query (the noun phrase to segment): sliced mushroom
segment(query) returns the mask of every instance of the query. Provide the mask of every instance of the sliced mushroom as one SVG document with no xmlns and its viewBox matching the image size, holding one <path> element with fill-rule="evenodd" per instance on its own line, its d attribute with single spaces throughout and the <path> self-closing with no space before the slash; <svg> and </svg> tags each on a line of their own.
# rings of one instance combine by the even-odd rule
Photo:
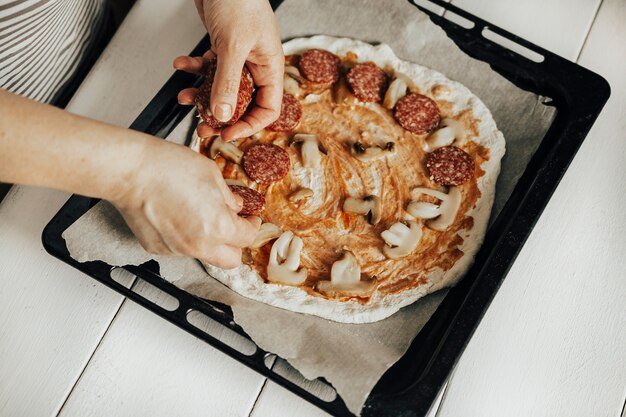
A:
<svg viewBox="0 0 626 417">
<path fill-rule="evenodd" d="M 194 129 L 192 134 L 191 139 L 189 146 L 191 149 L 197 152 L 200 152 L 201 144 L 202 140 L 197 133 L 197 129 Z"/>
<path fill-rule="evenodd" d="M 333 263 L 331 268 L 330 281 L 318 281 L 316 288 L 319 292 L 329 296 L 368 296 L 372 293 L 376 286 L 376 279 L 371 279 L 362 281 L 360 267 L 353 253 L 349 251 L 345 251 L 339 259 Z"/>
<path fill-rule="evenodd" d="M 218 155 L 222 155 L 226 159 L 236 164 L 240 164 L 242 160 L 243 156 L 243 151 L 231 142 L 226 142 L 221 139 L 220 136 L 215 136 L 210 146 L 209 151 L 209 157 L 214 160 Z"/>
<path fill-rule="evenodd" d="M 388 109 L 393 109 L 399 99 L 405 96 L 407 91 L 408 87 L 406 80 L 402 77 L 396 77 L 390 84 L 386 92 L 383 102 L 383 106 Z"/>
<path fill-rule="evenodd" d="M 351 149 L 351 153 L 354 157 L 363 162 L 366 162 L 386 156 L 394 152 L 394 142 L 387 142 L 383 147 L 375 146 L 367 147 L 357 141 L 352 145 Z"/>
<path fill-rule="evenodd" d="M 315 168 L 319 169 L 321 166 L 321 154 L 326 151 L 320 144 L 318 136 L 313 134 L 304 134 L 300 133 L 293 136 L 292 144 L 301 144 L 301 153 L 303 166 L 307 168 Z"/>
<path fill-rule="evenodd" d="M 440 128 L 434 132 L 426 139 L 427 151 L 432 151 L 440 147 L 451 145 L 453 142 L 461 143 L 465 141 L 465 132 L 461 124 L 456 119 L 446 118 L 440 122 Z"/>
<path fill-rule="evenodd" d="M 347 197 L 343 204 L 343 211 L 349 213 L 359 214 L 367 216 L 370 224 L 375 225 L 380 222 L 382 214 L 382 206 L 380 198 L 378 196 L 371 195 L 361 198 Z"/>
<path fill-rule="evenodd" d="M 263 246 L 272 240 L 280 237 L 282 232 L 280 227 L 272 223 L 263 223 L 260 227 L 258 231 L 254 241 L 250 246 L 251 249 L 257 249 Z"/>
<path fill-rule="evenodd" d="M 284 92 L 292 95 L 296 97 L 300 95 L 301 92 L 300 87 L 297 81 L 285 74 L 284 79 Z"/>
<path fill-rule="evenodd" d="M 285 66 L 284 75 L 284 92 L 290 94 L 294 96 L 299 96 L 301 92 L 300 85 L 304 80 L 299 71 L 296 67 L 292 66 Z"/>
<path fill-rule="evenodd" d="M 291 78 L 301 83 L 305 81 L 303 76 L 301 75 L 299 70 L 297 67 L 290 65 L 286 65 L 284 69 L 284 73 Z"/>
<path fill-rule="evenodd" d="M 441 214 L 441 209 L 439 205 L 421 201 L 411 201 L 407 207 L 407 212 L 416 218 L 427 219 L 431 219 L 436 217 Z"/>
<path fill-rule="evenodd" d="M 462 199 L 461 193 L 458 187 L 450 187 L 447 194 L 439 191 L 420 187 L 412 190 L 411 195 L 414 200 L 407 206 L 407 212 L 416 217 L 426 219 L 432 219 L 427 222 L 426 226 L 434 230 L 440 231 L 444 231 L 455 221 Z M 423 202 L 414 201 L 422 194 L 429 195 L 436 198 L 442 202 L 439 205 Z M 430 216 L 430 214 L 434 214 L 435 212 L 439 213 L 435 216 Z M 436 207 L 436 209 L 430 206 Z"/>
<path fill-rule="evenodd" d="M 403 223 L 399 222 L 392 224 L 388 230 L 382 232 L 381 236 L 387 245 L 383 247 L 383 252 L 385 256 L 391 259 L 399 259 L 412 253 L 417 248 L 422 236 L 421 226 L 414 221 L 408 221 L 408 226 Z"/>
<path fill-rule="evenodd" d="M 224 180 L 227 185 L 232 185 L 248 187 L 242 180 L 236 179 L 232 179 L 226 178 Z"/>
<path fill-rule="evenodd" d="M 336 84 L 333 89 L 333 99 L 335 103 L 340 104 L 352 104 L 355 102 L 355 98 L 350 90 L 344 76 L 340 78 Z"/>
<path fill-rule="evenodd" d="M 285 231 L 273 244 L 270 252 L 269 261 L 267 268 L 268 281 L 288 285 L 300 285 L 306 280 L 308 272 L 306 268 L 300 269 L 300 255 L 303 245 L 302 239 L 296 236 L 290 231 Z"/>
<path fill-rule="evenodd" d="M 313 196 L 314 194 L 312 189 L 308 188 L 302 188 L 300 189 L 289 196 L 289 201 L 294 202 L 298 202 Z"/>
</svg>

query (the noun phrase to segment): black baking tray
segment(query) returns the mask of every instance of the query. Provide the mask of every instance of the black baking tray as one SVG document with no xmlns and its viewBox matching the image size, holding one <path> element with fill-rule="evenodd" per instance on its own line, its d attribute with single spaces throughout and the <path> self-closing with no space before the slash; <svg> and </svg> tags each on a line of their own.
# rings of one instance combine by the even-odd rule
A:
<svg viewBox="0 0 626 417">
<path fill-rule="evenodd" d="M 419 6 L 468 55 L 488 63 L 496 71 L 521 88 L 549 98 L 557 111 L 553 122 L 504 207 L 490 227 L 473 265 L 459 284 L 450 290 L 431 318 L 412 342 L 406 354 L 384 374 L 372 392 L 362 411 L 362 416 L 420 416 L 425 415 L 462 352 L 557 185 L 601 110 L 610 95 L 609 84 L 600 76 L 441 0 L 431 0 L 432 4 L 439 6 L 473 22 L 473 28 L 467 29 L 441 16 Z M 61 234 L 99 200 L 73 195 L 45 228 L 42 238 L 45 249 L 51 254 L 206 342 L 335 416 L 352 416 L 339 396 L 332 401 L 324 401 L 290 380 L 274 372 L 265 360 L 270 353 L 257 349 L 253 355 L 247 355 L 194 326 L 187 319 L 188 311 L 197 310 L 245 337 L 245 332 L 233 322 L 232 312 L 228 306 L 193 296 L 162 279 L 154 262 L 124 268 L 177 299 L 180 305 L 173 311 L 169 311 L 114 280 L 111 276 L 112 267 L 103 262 L 79 263 L 70 257 Z M 176 71 L 129 128 L 164 137 L 189 113 L 190 107 L 177 105 L 177 94 L 181 89 L 198 83 L 196 76 Z M 485 28 L 544 57 L 542 62 L 533 61 L 481 36 Z M 210 40 L 206 36 L 190 54 L 199 56 L 209 48 Z M 273 8 L 279 7 L 280 1 L 271 1 Z"/>
</svg>

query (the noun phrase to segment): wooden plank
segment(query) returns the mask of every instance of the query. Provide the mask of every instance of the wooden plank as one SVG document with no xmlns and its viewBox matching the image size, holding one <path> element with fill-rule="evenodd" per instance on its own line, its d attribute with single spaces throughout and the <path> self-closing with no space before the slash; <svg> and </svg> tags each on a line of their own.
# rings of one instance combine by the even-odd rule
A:
<svg viewBox="0 0 626 417">
<path fill-rule="evenodd" d="M 36 415 L 41 416 L 54 415 L 101 338 L 123 298 L 46 254 L 41 245 L 41 233 L 44 226 L 68 197 L 66 193 L 23 187 L 14 187 L 0 207 L 0 314 L 0 373 L 4 382 L 0 385 L 0 416 Z"/>
<path fill-rule="evenodd" d="M 178 416 L 210 415 L 219 416 L 248 416 L 265 379 L 258 374 L 140 306 L 127 300 L 122 307 L 59 414 L 60 417 L 81 415 Z M 164 297 L 152 288 L 139 289 L 142 293 L 158 300 Z"/>
<path fill-rule="evenodd" d="M 626 38 L 626 3 L 620 0 L 604 0 L 581 53 L 580 63 L 606 77 L 612 86 L 612 96 L 569 169 L 489 309 L 460 361 L 450 382 L 439 416 L 475 415 L 486 416 L 519 416 L 538 415 L 561 416 L 619 416 L 623 406 L 626 375 L 626 363 L 623 359 L 626 351 L 626 317 L 624 310 L 626 258 L 626 219 L 624 215 L 626 175 L 624 170 L 626 119 L 626 52 L 622 41 Z"/>
<path fill-rule="evenodd" d="M 507 0 L 492 1 L 470 0 L 454 0 L 450 3 L 553 52 L 572 60 L 575 60 L 586 36 L 601 0 L 569 0 L 529 1 Z"/>
</svg>

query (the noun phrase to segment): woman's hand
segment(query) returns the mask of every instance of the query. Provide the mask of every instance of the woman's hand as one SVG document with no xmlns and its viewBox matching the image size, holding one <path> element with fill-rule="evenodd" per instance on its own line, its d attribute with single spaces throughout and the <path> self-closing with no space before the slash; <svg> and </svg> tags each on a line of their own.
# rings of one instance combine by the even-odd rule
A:
<svg viewBox="0 0 626 417">
<path fill-rule="evenodd" d="M 224 140 L 249 136 L 261 130 L 278 118 L 282 100 L 284 59 L 277 22 L 267 0 L 195 0 L 201 18 L 211 38 L 212 48 L 202 57 L 193 57 L 183 56 L 175 59 L 174 68 L 203 75 L 207 61 L 217 56 L 217 69 L 211 95 L 210 111 L 219 121 L 228 121 L 232 117 L 232 113 L 236 106 L 238 90 L 242 69 L 245 64 L 252 74 L 257 89 L 255 101 L 250 110 L 236 123 L 218 132 L 202 122 L 198 128 L 198 133 L 202 138 L 220 133 Z M 182 104 L 193 104 L 197 89 L 190 88 L 180 92 L 178 101 Z"/>
<path fill-rule="evenodd" d="M 152 253 L 164 255 L 185 255 L 197 258 L 222 268 L 233 268 L 240 265 L 243 247 L 250 246 L 262 221 L 257 217 L 242 218 L 237 215 L 242 206 L 241 198 L 232 194 L 223 179 L 220 171 L 213 161 L 182 146 L 152 139 L 145 149 L 141 163 L 137 165 L 136 174 L 127 188 L 119 197 L 111 201 L 123 216 L 126 222 L 145 249 Z"/>
<path fill-rule="evenodd" d="M 256 217 L 242 218 L 237 215 L 242 206 L 241 198 L 232 194 L 223 179 L 220 171 L 213 161 L 183 146 L 170 143 L 145 134 L 81 117 L 50 106 L 32 101 L 0 89 L 0 181 L 54 188 L 111 201 L 122 214 L 130 228 L 145 248 L 154 253 L 192 256 L 222 268 L 232 268 L 241 264 L 241 249 L 251 244 L 260 225 L 260 219 Z"/>
</svg>

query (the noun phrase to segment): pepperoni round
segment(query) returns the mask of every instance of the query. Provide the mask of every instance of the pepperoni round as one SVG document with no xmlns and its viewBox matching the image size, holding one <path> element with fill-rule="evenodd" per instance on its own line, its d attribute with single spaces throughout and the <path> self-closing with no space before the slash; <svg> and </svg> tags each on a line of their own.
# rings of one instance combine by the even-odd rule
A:
<svg viewBox="0 0 626 417">
<path fill-rule="evenodd" d="M 298 124 L 302 115 L 302 108 L 298 100 L 291 94 L 284 93 L 283 95 L 280 115 L 278 119 L 267 127 L 268 130 L 280 132 L 293 130 Z"/>
<path fill-rule="evenodd" d="M 299 68 L 305 78 L 311 82 L 319 84 L 330 84 L 335 82 L 339 79 L 340 63 L 340 59 L 335 55 L 327 51 L 319 49 L 310 49 L 303 53 L 299 62 Z"/>
<path fill-rule="evenodd" d="M 204 82 L 200 87 L 195 99 L 195 104 L 202 119 L 206 123 L 211 127 L 215 129 L 220 129 L 233 124 L 237 122 L 245 112 L 251 100 L 254 88 L 254 84 L 252 76 L 247 67 L 243 66 L 241 80 L 239 86 L 237 104 L 232 117 L 228 122 L 221 122 L 214 118 L 210 110 L 210 100 L 212 87 L 217 67 L 217 58 L 213 58 L 208 64 Z"/>
<path fill-rule="evenodd" d="M 367 63 L 359 64 L 350 69 L 347 75 L 347 80 L 350 87 L 356 98 L 364 102 L 381 102 L 384 96 L 390 79 L 385 72 L 373 63 Z"/>
<path fill-rule="evenodd" d="M 438 106 L 432 99 L 420 94 L 409 94 L 399 99 L 396 105 L 394 115 L 399 124 L 405 129 L 416 134 L 422 134 L 430 132 L 438 126 L 440 121 L 440 116 Z"/>
<path fill-rule="evenodd" d="M 237 185 L 229 185 L 230 190 L 235 194 L 240 196 L 243 200 L 243 206 L 238 214 L 243 216 L 256 215 L 260 214 L 264 210 L 265 206 L 265 199 L 263 195 L 255 190 L 248 187 Z"/>
<path fill-rule="evenodd" d="M 467 182 L 472 178 L 474 171 L 474 162 L 469 154 L 455 146 L 444 146 L 427 155 L 426 160 L 426 165 L 429 171 L 431 179 L 442 185 L 460 185 Z"/>
<path fill-rule="evenodd" d="M 285 150 L 278 146 L 273 144 L 255 144 L 245 150 L 243 158 L 243 167 L 248 176 L 256 182 L 264 185 L 268 185 L 272 183 L 280 180 L 288 174 L 290 166 L 290 161 L 289 156 Z"/>
</svg>

